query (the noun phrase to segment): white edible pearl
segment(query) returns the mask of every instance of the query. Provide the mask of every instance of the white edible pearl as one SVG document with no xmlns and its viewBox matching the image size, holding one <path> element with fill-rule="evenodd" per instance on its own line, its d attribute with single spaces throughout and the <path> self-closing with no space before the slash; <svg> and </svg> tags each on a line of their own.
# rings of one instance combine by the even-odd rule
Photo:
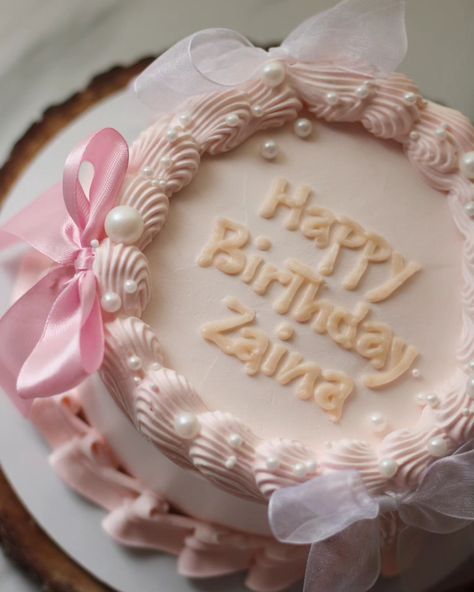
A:
<svg viewBox="0 0 474 592">
<path fill-rule="evenodd" d="M 91 248 L 96 249 L 101 245 L 97 239 L 92 239 L 90 243 Z"/>
<path fill-rule="evenodd" d="M 101 305 L 102 309 L 109 313 L 113 313 L 118 311 L 121 307 L 121 298 L 117 293 L 113 292 L 107 292 L 102 296 L 101 301 Z"/>
<path fill-rule="evenodd" d="M 470 409 L 466 407 L 466 408 L 463 409 L 462 412 L 464 416 L 469 416 L 470 414 Z"/>
<path fill-rule="evenodd" d="M 307 471 L 306 466 L 302 463 L 296 463 L 293 467 L 293 473 L 296 477 L 301 478 L 302 478 L 306 475 Z"/>
<path fill-rule="evenodd" d="M 393 477 L 396 473 L 399 467 L 398 463 L 394 460 L 390 458 L 385 458 L 380 461 L 378 467 L 380 473 L 385 477 L 389 479 Z"/>
<path fill-rule="evenodd" d="M 151 166 L 144 166 L 142 169 L 142 174 L 146 176 L 151 176 L 151 175 L 153 171 Z"/>
<path fill-rule="evenodd" d="M 173 162 L 172 158 L 169 156 L 164 156 L 160 159 L 160 163 L 163 167 L 167 168 L 171 166 Z"/>
<path fill-rule="evenodd" d="M 183 128 L 189 125 L 190 121 L 191 121 L 191 117 L 189 113 L 184 113 L 180 115 L 179 114 L 178 120 L 180 124 Z"/>
<path fill-rule="evenodd" d="M 142 365 L 141 361 L 139 357 L 135 355 L 133 355 L 128 358 L 127 363 L 128 367 L 132 370 L 136 370 L 140 369 Z"/>
<path fill-rule="evenodd" d="M 226 116 L 225 120 L 227 124 L 234 127 L 239 125 L 240 119 L 237 113 L 231 113 Z"/>
<path fill-rule="evenodd" d="M 254 105 L 251 109 L 252 112 L 255 117 L 261 117 L 263 114 L 263 107 L 260 105 Z"/>
<path fill-rule="evenodd" d="M 237 459 L 236 456 L 231 456 L 227 458 L 225 462 L 225 466 L 227 469 L 231 469 L 235 467 L 237 463 Z"/>
<path fill-rule="evenodd" d="M 235 448 L 239 448 L 243 444 L 243 440 L 240 434 L 234 433 L 229 436 L 228 441 L 229 445 Z"/>
<path fill-rule="evenodd" d="M 421 374 L 421 371 L 417 368 L 413 368 L 411 372 L 413 378 L 417 379 L 420 378 Z"/>
<path fill-rule="evenodd" d="M 416 103 L 417 99 L 417 95 L 416 94 L 412 92 L 409 92 L 404 95 L 404 99 L 406 103 L 411 104 L 412 104 Z"/>
<path fill-rule="evenodd" d="M 166 136 L 168 140 L 168 141 L 173 142 L 177 139 L 179 134 L 177 129 L 173 127 L 169 127 L 166 133 Z"/>
<path fill-rule="evenodd" d="M 426 396 L 426 400 L 429 405 L 433 408 L 439 407 L 440 401 L 437 395 L 433 394 L 429 394 Z"/>
<path fill-rule="evenodd" d="M 469 398 L 474 399 L 474 377 L 470 377 L 468 380 L 467 385 L 467 390 L 466 394 L 467 394 Z"/>
<path fill-rule="evenodd" d="M 268 457 L 265 462 L 267 469 L 272 471 L 277 469 L 280 465 L 280 464 L 279 460 L 275 457 Z"/>
<path fill-rule="evenodd" d="M 448 445 L 446 441 L 443 437 L 433 437 L 429 442 L 427 448 L 429 453 L 433 456 L 438 457 L 442 457 L 446 455 L 448 450 Z"/>
<path fill-rule="evenodd" d="M 309 119 L 305 118 L 298 118 L 294 124 L 294 131 L 297 136 L 301 138 L 307 138 L 311 134 L 313 127 L 312 123 Z"/>
<path fill-rule="evenodd" d="M 134 376 L 133 379 L 135 384 L 138 385 L 141 383 L 141 378 L 138 376 Z"/>
<path fill-rule="evenodd" d="M 385 417 L 385 416 L 380 413 L 373 413 L 370 417 L 370 421 L 373 431 L 378 433 L 383 431 L 386 429 L 387 425 L 387 421 Z"/>
<path fill-rule="evenodd" d="M 339 98 L 336 92 L 330 92 L 326 94 L 326 100 L 329 105 L 335 105 L 339 102 Z"/>
<path fill-rule="evenodd" d="M 411 131 L 409 135 L 411 140 L 415 140 L 419 139 L 419 134 L 418 132 L 413 130 L 414 131 Z"/>
<path fill-rule="evenodd" d="M 357 88 L 355 92 L 356 96 L 362 99 L 367 98 L 370 92 L 370 90 L 369 86 L 365 83 L 363 84 Z"/>
<path fill-rule="evenodd" d="M 307 473 L 311 473 L 315 472 L 318 466 L 317 462 L 313 459 L 312 459 L 305 462 L 304 465 Z"/>
<path fill-rule="evenodd" d="M 446 138 L 447 134 L 447 130 L 445 128 L 441 127 L 440 127 L 435 130 L 435 134 L 438 138 L 442 139 Z"/>
<path fill-rule="evenodd" d="M 470 369 L 470 371 L 474 372 L 474 360 L 473 360 L 471 361 L 470 361 L 468 365 Z"/>
<path fill-rule="evenodd" d="M 124 289 L 126 293 L 133 294 L 137 292 L 138 286 L 137 282 L 134 280 L 130 280 L 130 279 L 125 281 L 124 285 Z"/>
<path fill-rule="evenodd" d="M 261 150 L 261 154 L 265 159 L 270 160 L 274 159 L 277 155 L 279 150 L 278 145 L 274 140 L 266 140 L 262 145 Z"/>
<path fill-rule="evenodd" d="M 114 207 L 108 214 L 105 221 L 105 231 L 108 237 L 113 241 L 117 243 L 132 244 L 136 242 L 142 235 L 144 228 L 144 223 L 142 217 L 136 209 L 126 205 Z"/>
<path fill-rule="evenodd" d="M 426 405 L 426 397 L 423 393 L 419 393 L 415 395 L 415 400 L 418 405 L 422 406 Z"/>
<path fill-rule="evenodd" d="M 474 201 L 471 201 L 466 204 L 465 204 L 464 208 L 466 212 L 469 217 L 474 217 Z"/>
<path fill-rule="evenodd" d="M 460 168 L 462 173 L 469 179 L 474 180 L 474 150 L 469 152 L 465 153 L 461 156 L 460 161 Z"/>
<path fill-rule="evenodd" d="M 283 63 L 276 61 L 266 63 L 263 67 L 262 72 L 262 78 L 265 83 L 269 86 L 273 88 L 279 85 L 284 81 L 286 74 L 286 69 Z"/>
<path fill-rule="evenodd" d="M 176 433 L 181 437 L 185 439 L 192 439 L 197 436 L 200 430 L 200 425 L 196 415 L 190 412 L 183 412 L 176 417 L 174 425 Z"/>
</svg>

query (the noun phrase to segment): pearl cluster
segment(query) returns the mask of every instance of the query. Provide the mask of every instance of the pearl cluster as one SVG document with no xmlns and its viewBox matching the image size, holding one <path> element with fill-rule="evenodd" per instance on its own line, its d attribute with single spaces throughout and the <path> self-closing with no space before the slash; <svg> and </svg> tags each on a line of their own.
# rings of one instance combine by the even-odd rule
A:
<svg viewBox="0 0 474 592">
<path fill-rule="evenodd" d="M 266 459 L 265 464 L 268 470 L 273 471 L 278 469 L 280 465 L 280 462 L 277 457 L 276 457 L 271 456 Z"/>
<path fill-rule="evenodd" d="M 355 93 L 358 98 L 362 99 L 366 99 L 370 95 L 371 89 L 370 83 L 367 81 L 363 83 L 363 84 L 356 88 Z"/>
<path fill-rule="evenodd" d="M 192 439 L 196 437 L 199 433 L 201 428 L 199 421 L 197 417 L 194 413 L 190 412 L 182 412 L 176 416 L 174 424 L 174 428 L 177 435 L 184 439 Z"/>
<path fill-rule="evenodd" d="M 447 137 L 447 133 L 449 129 L 449 128 L 448 124 L 444 123 L 443 122 L 435 131 L 435 135 L 440 139 L 444 139 Z"/>
<path fill-rule="evenodd" d="M 312 123 L 309 119 L 305 118 L 298 118 L 294 124 L 294 131 L 297 136 L 304 139 L 311 135 L 313 127 Z"/>
<path fill-rule="evenodd" d="M 279 152 L 279 147 L 276 141 L 271 139 L 267 139 L 262 143 L 260 152 L 262 156 L 267 160 L 274 160 L 277 156 Z"/>
<path fill-rule="evenodd" d="M 292 472 L 295 477 L 299 479 L 303 478 L 309 474 L 315 473 L 318 468 L 318 464 L 315 459 L 311 459 L 304 461 L 295 463 L 292 467 Z M 265 464 L 266 468 L 270 471 L 274 471 L 278 469 L 281 465 L 281 461 L 275 456 L 268 456 L 265 460 Z"/>
<path fill-rule="evenodd" d="M 382 475 L 388 479 L 390 479 L 395 476 L 396 472 L 398 471 L 399 465 L 394 459 L 390 458 L 384 458 L 380 460 L 378 467 L 379 471 Z"/>
<path fill-rule="evenodd" d="M 302 139 L 306 139 L 312 134 L 313 128 L 312 122 L 307 118 L 297 118 L 294 124 L 293 128 L 295 135 Z M 274 160 L 278 155 L 280 151 L 278 144 L 274 139 L 265 139 L 261 145 L 260 152 L 263 158 L 267 160 Z"/>
<path fill-rule="evenodd" d="M 228 441 L 228 443 L 231 447 L 236 448 L 240 448 L 243 444 L 243 439 L 241 435 L 237 433 L 233 433 L 229 436 Z"/>
<path fill-rule="evenodd" d="M 437 408 L 440 404 L 440 399 L 436 394 L 432 393 L 424 394 L 426 393 L 418 393 L 415 397 L 416 403 L 421 406 L 429 405 L 433 409 Z"/>
<path fill-rule="evenodd" d="M 416 93 L 412 92 L 406 92 L 404 96 L 404 100 L 407 104 L 411 105 L 415 105 L 416 104 L 418 100 L 418 96 Z"/>
<path fill-rule="evenodd" d="M 144 223 L 140 214 L 135 208 L 125 205 L 121 205 L 112 209 L 108 214 L 105 221 L 105 231 L 108 237 L 115 243 L 122 243 L 127 245 L 136 243 L 142 236 L 144 229 Z"/>
<path fill-rule="evenodd" d="M 383 414 L 376 412 L 378 413 L 373 413 L 370 417 L 370 422 L 372 429 L 375 433 L 381 433 L 387 430 L 388 424 L 387 418 Z"/>
<path fill-rule="evenodd" d="M 303 462 L 296 463 L 293 467 L 293 474 L 298 478 L 302 478 L 309 474 L 314 473 L 318 466 L 314 458 Z"/>
<path fill-rule="evenodd" d="M 103 294 L 101 298 L 101 306 L 104 311 L 111 313 L 115 313 L 119 311 L 122 305 L 122 302 L 120 297 L 117 293 L 113 292 L 108 292 Z"/>
<path fill-rule="evenodd" d="M 105 220 L 104 227 L 106 235 L 115 243 L 129 245 L 136 243 L 142 237 L 144 230 L 144 222 L 142 217 L 138 211 L 134 208 L 126 205 L 119 205 L 109 211 Z M 101 306 L 104 311 L 112 314 L 118 312 L 122 306 L 122 300 L 119 294 L 115 292 L 105 292 L 101 298 Z M 138 284 L 134 279 L 129 279 L 124 282 L 124 291 L 129 294 L 134 294 L 138 289 Z M 97 240 L 90 246 L 96 249 L 99 245 Z M 145 167 L 148 175 L 151 171 L 150 167 Z"/>
<path fill-rule="evenodd" d="M 145 166 L 142 170 L 142 174 L 146 177 L 150 178 L 150 182 L 152 186 L 161 188 L 162 190 L 166 190 L 167 183 L 166 179 L 162 177 L 158 178 L 152 178 L 153 172 L 152 168 L 149 166 Z M 172 158 L 165 156 L 160 159 L 160 163 L 164 168 L 168 168 L 172 163 Z"/>
<path fill-rule="evenodd" d="M 446 455 L 448 451 L 448 444 L 446 440 L 443 436 L 438 436 L 431 439 L 428 443 L 427 447 L 428 451 L 432 456 L 440 458 Z"/>
<path fill-rule="evenodd" d="M 270 61 L 263 66 L 262 70 L 261 77 L 264 83 L 268 86 L 272 88 L 276 87 L 283 83 L 285 79 L 286 75 L 286 67 L 282 62 L 278 61 Z"/>
<path fill-rule="evenodd" d="M 124 291 L 129 294 L 133 294 L 137 292 L 138 288 L 138 285 L 136 281 L 132 279 L 129 279 L 124 282 Z"/>
</svg>

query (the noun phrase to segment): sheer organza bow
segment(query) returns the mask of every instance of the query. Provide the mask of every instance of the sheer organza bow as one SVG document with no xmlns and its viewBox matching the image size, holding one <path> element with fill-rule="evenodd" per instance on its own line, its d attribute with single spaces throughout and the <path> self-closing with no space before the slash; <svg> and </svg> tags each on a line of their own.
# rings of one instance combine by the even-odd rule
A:
<svg viewBox="0 0 474 592">
<path fill-rule="evenodd" d="M 282 542 L 293 544 L 311 545 L 308 559 L 304 588 L 304 592 L 367 592 L 379 577 L 381 567 L 379 518 L 386 512 L 397 512 L 404 525 L 432 533 L 443 534 L 455 532 L 469 525 L 474 519 L 474 448 L 470 442 L 451 456 L 436 461 L 427 470 L 418 488 L 413 492 L 372 497 L 367 491 L 359 474 L 354 471 L 336 472 L 319 476 L 303 484 L 281 489 L 272 494 L 269 506 L 269 521 L 275 537 Z"/>
<path fill-rule="evenodd" d="M 76 386 L 88 375 L 96 371 L 102 363 L 104 352 L 104 339 L 102 317 L 96 278 L 92 270 L 94 255 L 91 241 L 102 238 L 105 217 L 116 201 L 128 167 L 128 146 L 123 137 L 114 129 L 103 129 L 72 151 L 66 162 L 62 181 L 39 197 L 0 229 L 0 247 L 5 248 L 21 240 L 57 263 L 8 310 L 0 320 L 0 385 L 24 414 L 29 410 L 31 398 L 56 395 Z M 93 165 L 94 173 L 88 197 L 85 193 L 79 179 L 80 166 L 87 161 Z"/>
<path fill-rule="evenodd" d="M 235 31 L 221 28 L 206 29 L 183 39 L 155 60 L 134 82 L 134 88 L 140 99 L 155 111 L 170 111 L 189 98 L 208 94 L 240 84 L 255 76 L 260 67 L 271 58 L 284 61 L 289 69 L 294 61 L 311 62 L 327 62 L 371 76 L 385 76 L 395 70 L 403 59 L 407 48 L 404 13 L 404 0 L 344 0 L 333 8 L 309 18 L 290 33 L 279 47 L 272 48 L 268 51 L 253 46 L 250 41 Z"/>
</svg>

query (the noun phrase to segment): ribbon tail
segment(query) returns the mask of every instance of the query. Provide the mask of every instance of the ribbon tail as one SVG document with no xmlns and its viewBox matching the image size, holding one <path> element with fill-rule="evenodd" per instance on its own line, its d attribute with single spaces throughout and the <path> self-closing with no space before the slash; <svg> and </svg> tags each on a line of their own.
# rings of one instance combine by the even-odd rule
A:
<svg viewBox="0 0 474 592">
<path fill-rule="evenodd" d="M 304 585 L 304 592 L 367 592 L 375 583 L 379 577 L 381 566 L 381 558 L 379 544 L 379 522 L 377 518 L 370 520 L 363 520 L 356 522 L 340 533 L 324 541 L 312 545 L 309 553 Z"/>
<path fill-rule="evenodd" d="M 97 313 L 95 293 L 95 284 L 86 281 L 85 287 L 80 287 L 85 278 L 75 275 L 62 289 L 50 308 L 48 317 L 44 323 L 44 329 L 35 346 L 23 365 L 18 376 L 17 389 L 19 396 L 26 399 L 51 396 L 62 393 L 77 386 L 88 376 L 91 370 L 95 370 L 103 352 L 103 343 L 98 345 L 85 367 L 82 355 L 81 341 L 90 343 L 83 335 L 83 329 L 94 338 L 97 334 L 91 327 L 96 323 L 102 323 L 101 317 Z M 84 291 L 92 290 L 84 299 Z"/>
<path fill-rule="evenodd" d="M 31 403 L 22 399 L 19 395 L 17 388 L 17 378 L 25 361 L 35 346 L 43 331 L 50 308 L 57 295 L 59 284 L 64 281 L 64 270 L 60 268 L 54 268 L 13 304 L 0 320 L 0 342 L 2 346 L 2 354 L 0 358 L 0 385 L 24 415 L 28 413 Z"/>
</svg>

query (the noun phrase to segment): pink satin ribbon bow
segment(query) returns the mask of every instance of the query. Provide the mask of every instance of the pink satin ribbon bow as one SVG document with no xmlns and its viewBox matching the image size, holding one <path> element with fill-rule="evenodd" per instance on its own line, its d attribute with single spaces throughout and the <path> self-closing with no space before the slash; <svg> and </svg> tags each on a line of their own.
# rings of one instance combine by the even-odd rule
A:
<svg viewBox="0 0 474 592">
<path fill-rule="evenodd" d="M 57 264 L 45 275 L 10 308 L 0 320 L 0 384 L 22 412 L 27 413 L 32 398 L 56 395 L 76 386 L 88 375 L 98 370 L 102 363 L 104 352 L 104 338 L 102 316 L 97 281 L 92 269 L 94 254 L 91 241 L 102 238 L 105 217 L 116 201 L 128 167 L 128 144 L 118 132 L 108 128 L 100 131 L 72 151 L 66 161 L 62 182 L 47 191 L 0 229 L 0 247 L 4 248 L 22 240 Z M 94 173 L 88 198 L 84 192 L 78 176 L 81 166 L 85 161 L 93 165 Z"/>
<path fill-rule="evenodd" d="M 275 537 L 282 542 L 293 544 L 311 545 L 307 565 L 304 588 L 304 592 L 365 592 L 371 588 L 379 577 L 381 568 L 380 541 L 380 517 L 387 512 L 396 512 L 404 525 L 432 533 L 442 534 L 453 533 L 474 522 L 474 447 L 469 443 L 453 455 L 434 462 L 427 470 L 418 488 L 414 492 L 373 497 L 369 495 L 358 473 L 350 471 L 329 473 L 302 484 L 277 490 L 271 497 L 269 508 L 269 521 Z"/>
<path fill-rule="evenodd" d="M 252 78 L 269 59 L 282 60 L 290 71 L 294 61 L 328 63 L 370 76 L 385 76 L 394 71 L 404 58 L 407 47 L 404 13 L 405 0 L 344 0 L 332 8 L 308 19 L 291 32 L 279 47 L 272 48 L 268 51 L 256 47 L 247 39 L 235 31 L 221 28 L 206 29 L 183 39 L 155 60 L 134 82 L 134 89 L 140 99 L 155 111 L 170 111 L 184 101 L 193 97 L 210 94 L 242 83 Z"/>
</svg>

